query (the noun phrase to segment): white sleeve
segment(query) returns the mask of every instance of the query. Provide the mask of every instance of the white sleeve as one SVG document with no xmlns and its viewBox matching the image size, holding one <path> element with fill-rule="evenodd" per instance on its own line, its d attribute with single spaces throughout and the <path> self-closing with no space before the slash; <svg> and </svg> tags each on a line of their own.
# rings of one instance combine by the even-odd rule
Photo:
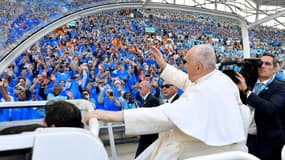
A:
<svg viewBox="0 0 285 160">
<path fill-rule="evenodd" d="M 131 135 L 138 135 L 147 134 L 158 133 L 164 131 L 166 131 L 175 127 L 175 126 L 162 111 L 164 107 L 168 106 L 164 105 L 159 107 L 144 108 L 132 109 L 128 110 L 124 110 L 124 114 L 125 130 L 126 134 Z"/>
<path fill-rule="evenodd" d="M 187 86 L 191 84 L 191 82 L 188 78 L 188 75 L 182 71 L 168 64 L 167 65 L 163 71 L 160 75 L 162 78 L 166 80 L 170 83 L 183 90 L 185 90 Z"/>
</svg>

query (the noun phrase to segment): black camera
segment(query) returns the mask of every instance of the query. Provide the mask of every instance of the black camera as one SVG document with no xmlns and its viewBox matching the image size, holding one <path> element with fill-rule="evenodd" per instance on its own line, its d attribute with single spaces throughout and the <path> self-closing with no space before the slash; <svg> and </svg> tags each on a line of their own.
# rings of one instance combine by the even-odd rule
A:
<svg viewBox="0 0 285 160">
<path fill-rule="evenodd" d="M 131 104 L 133 104 L 135 101 L 135 99 L 131 98 L 130 98 L 128 103 Z"/>
<path fill-rule="evenodd" d="M 242 74 L 246 81 L 247 86 L 252 89 L 253 88 L 258 77 L 258 68 L 261 67 L 262 63 L 263 62 L 259 59 L 255 58 L 249 58 L 239 62 L 237 61 L 230 61 L 221 63 L 220 70 L 225 66 L 232 65 L 236 65 L 240 68 L 239 73 Z M 224 73 L 230 77 L 235 83 L 238 83 L 239 81 L 236 77 L 236 71 L 235 71 L 231 69 L 227 69 L 223 70 L 223 74 Z"/>
</svg>

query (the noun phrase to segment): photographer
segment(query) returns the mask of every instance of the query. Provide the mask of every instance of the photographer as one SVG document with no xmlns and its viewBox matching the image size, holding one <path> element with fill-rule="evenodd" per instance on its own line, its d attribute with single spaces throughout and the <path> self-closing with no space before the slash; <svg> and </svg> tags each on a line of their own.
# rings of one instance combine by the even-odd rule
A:
<svg viewBox="0 0 285 160">
<path fill-rule="evenodd" d="M 125 92 L 123 96 L 124 100 L 122 104 L 122 110 L 137 108 L 138 108 L 138 106 L 135 99 L 131 97 L 131 93 L 129 92 Z"/>
<path fill-rule="evenodd" d="M 112 89 L 110 88 L 106 89 L 100 88 L 100 92 L 101 92 L 98 98 L 99 103 L 103 103 L 104 108 L 98 108 L 96 109 L 101 109 L 113 111 L 117 111 L 121 110 L 121 105 L 117 97 L 114 96 L 114 93 Z"/>
<path fill-rule="evenodd" d="M 89 101 L 93 104 L 94 108 L 95 108 L 96 101 L 95 100 L 90 94 L 88 90 L 83 90 L 82 93 L 82 98 Z"/>
<path fill-rule="evenodd" d="M 285 142 L 285 129 L 284 131 L 285 117 L 284 110 L 285 104 L 285 86 L 284 82 L 277 80 L 275 77 L 277 61 L 273 55 L 268 54 L 264 54 L 261 58 L 262 64 L 258 69 L 258 79 L 251 91 L 245 81 L 245 79 L 242 75 L 238 73 L 237 77 L 239 81 L 238 86 L 241 92 L 242 92 L 241 97 L 245 103 L 252 107 L 252 115 L 254 118 L 250 125 L 248 138 L 247 143 L 250 153 L 254 155 L 263 160 L 281 160 L 281 150 Z"/>
<path fill-rule="evenodd" d="M 105 83 L 103 79 L 99 79 L 97 78 L 95 85 L 96 94 L 98 95 L 96 99 L 96 109 L 104 109 L 104 102 L 103 100 L 104 96 L 104 92 L 107 85 L 105 85 Z"/>
</svg>

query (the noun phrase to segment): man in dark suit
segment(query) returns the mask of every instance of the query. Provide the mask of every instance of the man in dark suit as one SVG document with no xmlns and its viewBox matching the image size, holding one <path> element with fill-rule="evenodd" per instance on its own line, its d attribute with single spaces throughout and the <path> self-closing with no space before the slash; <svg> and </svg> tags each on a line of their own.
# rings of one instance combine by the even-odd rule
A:
<svg viewBox="0 0 285 160">
<path fill-rule="evenodd" d="M 179 97 L 178 93 L 176 92 L 178 91 L 177 87 L 171 84 L 166 82 L 167 81 L 164 81 L 162 86 L 161 87 L 163 96 L 165 97 L 164 103 L 171 103 L 178 99 Z"/>
<path fill-rule="evenodd" d="M 250 126 L 249 133 L 247 141 L 248 148 L 250 153 L 253 154 L 262 160 L 281 160 L 281 150 L 285 142 L 285 103 L 285 83 L 276 79 L 275 80 L 275 76 L 277 61 L 273 55 L 268 54 L 264 54 L 261 58 L 262 63 L 263 62 L 262 66 L 258 68 L 258 79 L 253 89 L 251 90 L 248 89 L 244 79 L 239 73 L 238 78 L 241 81 L 238 85 L 239 89 L 243 92 L 244 100 L 245 103 L 252 107 L 254 117 L 253 121 Z"/>
<path fill-rule="evenodd" d="M 154 96 L 150 93 L 151 89 L 151 85 L 148 81 L 144 80 L 139 83 L 138 87 L 140 95 L 144 97 L 143 98 L 142 107 L 155 107 L 160 105 L 159 99 Z M 141 153 L 150 145 L 158 138 L 158 134 L 151 134 L 147 135 L 141 135 L 139 140 L 139 144 L 136 153 L 136 157 Z"/>
</svg>

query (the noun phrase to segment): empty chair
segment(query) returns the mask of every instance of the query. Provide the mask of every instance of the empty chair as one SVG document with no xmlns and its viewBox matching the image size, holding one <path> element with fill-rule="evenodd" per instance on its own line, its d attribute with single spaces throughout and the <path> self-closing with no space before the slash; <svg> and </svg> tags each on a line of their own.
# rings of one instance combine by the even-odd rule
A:
<svg viewBox="0 0 285 160">
<path fill-rule="evenodd" d="M 91 134 L 87 130 L 75 128 L 46 128 L 42 129 L 38 129 L 35 138 L 33 150 L 32 160 L 51 160 L 49 159 L 58 160 L 66 159 L 71 160 L 80 160 L 78 159 L 91 160 L 98 159 L 103 160 L 107 160 L 108 156 L 103 145 L 99 139 Z"/>
</svg>

